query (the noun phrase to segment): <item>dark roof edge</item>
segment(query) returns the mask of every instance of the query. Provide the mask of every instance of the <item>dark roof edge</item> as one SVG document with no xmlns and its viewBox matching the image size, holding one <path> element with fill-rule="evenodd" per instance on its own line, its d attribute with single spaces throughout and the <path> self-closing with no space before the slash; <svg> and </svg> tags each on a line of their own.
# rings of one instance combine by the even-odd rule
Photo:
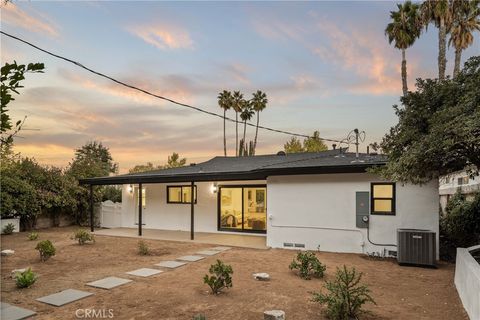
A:
<svg viewBox="0 0 480 320">
<path fill-rule="evenodd" d="M 325 174 L 340 173 L 364 173 L 369 168 L 377 166 L 381 166 L 386 163 L 363 163 L 333 166 L 309 167 L 281 168 L 272 168 L 258 169 L 250 171 L 232 172 L 206 173 L 180 174 L 173 174 L 168 176 L 152 175 L 141 175 L 131 176 L 125 175 L 119 176 L 99 177 L 82 179 L 78 180 L 80 184 L 97 185 L 134 184 L 139 183 L 156 183 L 189 182 L 193 181 L 197 182 L 216 181 L 251 180 L 265 180 L 268 176 L 285 175 Z"/>
</svg>

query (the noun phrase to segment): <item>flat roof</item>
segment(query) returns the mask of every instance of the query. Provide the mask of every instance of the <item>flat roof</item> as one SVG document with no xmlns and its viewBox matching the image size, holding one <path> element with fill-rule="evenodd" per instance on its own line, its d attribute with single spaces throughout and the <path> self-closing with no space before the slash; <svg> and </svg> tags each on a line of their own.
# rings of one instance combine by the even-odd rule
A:
<svg viewBox="0 0 480 320">
<path fill-rule="evenodd" d="M 139 173 L 81 179 L 80 184 L 102 185 L 148 183 L 181 182 L 221 181 L 244 180 L 263 180 L 270 176 L 281 175 L 343 173 L 358 173 L 365 172 L 367 168 L 386 165 L 386 157 L 382 155 L 361 153 L 357 159 L 355 154 L 338 149 L 320 152 L 264 155 L 240 157 L 217 156 L 205 162 L 187 165 L 182 167 L 157 170 Z"/>
</svg>

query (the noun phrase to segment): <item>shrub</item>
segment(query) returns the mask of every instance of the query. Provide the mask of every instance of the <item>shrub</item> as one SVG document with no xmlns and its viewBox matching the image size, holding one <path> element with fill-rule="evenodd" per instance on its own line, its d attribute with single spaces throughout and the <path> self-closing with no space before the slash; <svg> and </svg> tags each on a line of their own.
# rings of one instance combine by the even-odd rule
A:
<svg viewBox="0 0 480 320">
<path fill-rule="evenodd" d="M 150 255 L 150 249 L 146 242 L 142 240 L 141 239 L 138 243 L 138 253 L 141 255 Z"/>
<path fill-rule="evenodd" d="M 203 314 L 196 314 L 198 315 L 194 315 L 193 320 L 207 320 L 206 316 Z"/>
<path fill-rule="evenodd" d="M 37 232 L 31 232 L 30 234 L 29 232 L 28 239 L 28 240 L 33 241 L 33 240 L 37 240 L 39 236 Z"/>
<path fill-rule="evenodd" d="M 217 260 L 216 264 L 211 265 L 209 269 L 211 276 L 205 275 L 203 279 L 205 284 L 208 284 L 211 289 L 213 294 L 219 294 L 223 288 L 228 288 L 232 287 L 232 279 L 231 275 L 234 271 L 230 265 L 225 265 L 221 260 Z"/>
<path fill-rule="evenodd" d="M 36 282 L 37 278 L 36 274 L 29 268 L 26 271 L 22 272 L 18 272 L 15 274 L 16 286 L 19 288 L 27 288 L 34 284 Z"/>
<path fill-rule="evenodd" d="M 40 255 L 41 261 L 45 261 L 49 259 L 50 257 L 55 255 L 56 251 L 56 250 L 51 241 L 49 240 L 44 240 L 39 242 L 38 242 L 36 247 L 35 249 L 39 251 Z"/>
<path fill-rule="evenodd" d="M 6 235 L 11 235 L 15 229 L 15 225 L 13 223 L 9 223 L 5 225 L 2 230 L 2 233 Z"/>
<path fill-rule="evenodd" d="M 337 268 L 335 279 L 326 283 L 325 287 L 328 292 L 327 294 L 319 292 L 314 294 L 313 301 L 328 305 L 327 306 L 327 315 L 330 319 L 339 320 L 357 319 L 360 314 L 366 312 L 361 308 L 365 303 L 370 302 L 376 304 L 372 297 L 370 295 L 370 291 L 368 287 L 364 285 L 359 285 L 363 274 L 361 273 L 358 274 L 354 267 L 350 270 L 344 265 L 342 269 Z"/>
<path fill-rule="evenodd" d="M 94 242 L 94 237 L 91 233 L 84 229 L 78 229 L 74 234 L 73 238 L 71 239 L 74 239 L 78 241 L 79 245 L 83 245 L 87 242 L 89 241 Z"/>
<path fill-rule="evenodd" d="M 313 252 L 309 251 L 304 252 L 300 252 L 297 254 L 296 261 L 294 258 L 289 267 L 292 270 L 298 269 L 300 277 L 307 280 L 311 279 L 312 275 L 319 278 L 323 277 L 326 269 L 326 266 L 321 263 Z"/>
</svg>

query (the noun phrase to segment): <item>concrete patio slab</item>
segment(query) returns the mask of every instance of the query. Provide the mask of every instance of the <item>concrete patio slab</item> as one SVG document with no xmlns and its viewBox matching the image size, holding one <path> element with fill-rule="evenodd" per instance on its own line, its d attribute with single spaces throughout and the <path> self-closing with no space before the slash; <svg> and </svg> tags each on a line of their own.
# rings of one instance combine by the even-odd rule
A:
<svg viewBox="0 0 480 320">
<path fill-rule="evenodd" d="M 191 255 L 187 255 L 185 256 L 181 256 L 183 257 L 176 258 L 176 260 L 192 262 L 198 261 L 203 259 L 206 257 L 201 256 Z"/>
<path fill-rule="evenodd" d="M 209 249 L 209 250 L 220 251 L 224 251 L 232 249 L 230 248 L 232 247 L 221 246 L 217 246 L 219 247 L 214 247 Z"/>
<path fill-rule="evenodd" d="M 196 252 L 196 254 L 204 255 L 209 256 L 215 255 L 221 252 L 222 251 L 212 250 L 204 250 L 202 251 Z"/>
<path fill-rule="evenodd" d="M 121 278 L 115 277 L 109 277 L 102 279 L 88 283 L 86 285 L 98 288 L 109 290 L 116 287 L 123 285 L 127 283 L 132 282 L 132 280 L 128 279 Z"/>
<path fill-rule="evenodd" d="M 158 274 L 164 272 L 162 271 L 157 269 L 145 268 L 142 268 L 128 272 L 125 273 L 127 274 L 142 277 L 147 277 Z"/>
<path fill-rule="evenodd" d="M 1 303 L 0 314 L 0 318 L 3 320 L 18 320 L 30 318 L 36 314 L 36 312 L 26 309 L 8 304 L 8 303 L 3 302 Z"/>
<path fill-rule="evenodd" d="M 64 305 L 84 298 L 93 295 L 93 293 L 89 292 L 72 289 L 68 289 L 63 291 L 53 294 L 36 299 L 37 301 L 59 307 Z"/>
<path fill-rule="evenodd" d="M 169 260 L 171 261 L 163 261 L 154 265 L 156 266 L 173 269 L 177 268 L 186 264 L 188 263 L 184 262 L 175 261 Z"/>
</svg>

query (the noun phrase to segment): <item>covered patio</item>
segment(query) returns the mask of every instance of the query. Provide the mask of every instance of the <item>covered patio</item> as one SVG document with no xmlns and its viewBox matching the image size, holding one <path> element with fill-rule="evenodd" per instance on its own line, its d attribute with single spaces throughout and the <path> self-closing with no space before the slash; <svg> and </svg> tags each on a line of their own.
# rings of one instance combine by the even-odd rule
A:
<svg viewBox="0 0 480 320">
<path fill-rule="evenodd" d="M 136 228 L 113 228 L 109 229 L 99 229 L 95 230 L 94 234 L 100 236 L 105 236 L 126 237 L 146 239 L 156 240 L 179 241 L 214 244 L 218 245 L 250 248 L 259 249 L 267 249 L 265 235 L 254 235 L 217 233 L 195 232 L 195 239 L 192 240 L 188 231 L 178 231 L 154 229 L 143 229 L 143 234 L 139 236 Z"/>
</svg>

